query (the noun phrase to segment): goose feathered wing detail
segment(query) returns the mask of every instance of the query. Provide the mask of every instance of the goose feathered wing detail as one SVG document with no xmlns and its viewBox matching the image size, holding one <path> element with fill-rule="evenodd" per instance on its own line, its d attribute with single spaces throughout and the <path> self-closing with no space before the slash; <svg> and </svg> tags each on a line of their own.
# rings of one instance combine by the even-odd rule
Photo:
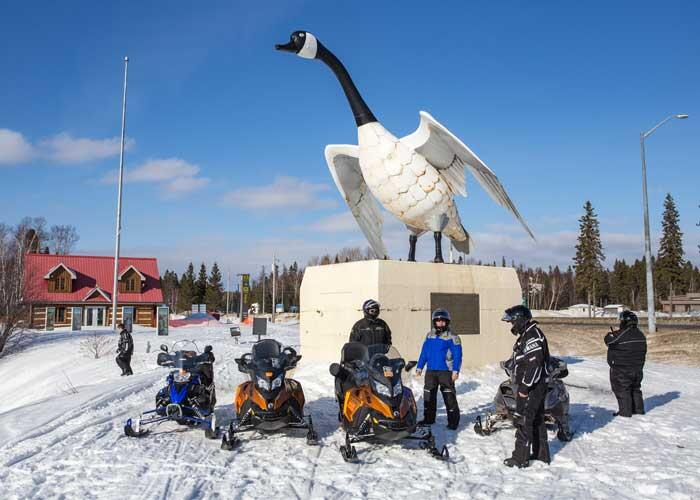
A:
<svg viewBox="0 0 700 500">
<path fill-rule="evenodd" d="M 415 132 L 402 138 L 401 141 L 425 157 L 427 161 L 437 168 L 440 174 L 448 184 L 455 194 L 466 195 L 466 183 L 464 169 L 465 165 L 494 201 L 505 208 L 519 221 L 530 236 L 535 239 L 533 234 L 493 171 L 459 139 L 427 112 L 421 111 L 419 127 Z"/>
<path fill-rule="evenodd" d="M 325 156 L 329 169 L 337 187 L 346 202 L 377 258 L 382 259 L 388 254 L 382 238 L 383 217 L 378 204 L 371 193 L 363 177 L 359 162 L 359 147 L 355 145 L 328 145 L 325 149 Z"/>
</svg>

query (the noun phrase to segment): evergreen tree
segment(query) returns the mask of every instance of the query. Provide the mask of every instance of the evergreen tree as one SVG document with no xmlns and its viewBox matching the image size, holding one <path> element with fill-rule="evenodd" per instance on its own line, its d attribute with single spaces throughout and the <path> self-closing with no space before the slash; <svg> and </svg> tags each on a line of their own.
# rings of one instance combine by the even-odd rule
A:
<svg viewBox="0 0 700 500">
<path fill-rule="evenodd" d="M 182 276 L 180 282 L 180 287 L 178 299 L 178 310 L 184 312 L 191 311 L 191 307 L 194 302 L 195 296 L 195 277 L 193 264 L 190 262 L 186 271 Z"/>
<path fill-rule="evenodd" d="M 172 312 L 175 312 L 179 303 L 179 290 L 180 286 L 176 273 L 167 269 L 161 279 L 161 288 L 163 293 L 164 301 L 170 308 Z"/>
<path fill-rule="evenodd" d="M 204 263 L 202 263 L 195 283 L 194 292 L 195 292 L 194 299 L 196 304 L 203 304 L 205 300 L 207 285 L 207 280 L 208 280 L 206 267 Z"/>
<path fill-rule="evenodd" d="M 207 282 L 205 296 L 205 301 L 208 310 L 216 311 L 221 309 L 224 299 L 224 290 L 222 276 L 217 263 L 214 262 Z"/>
<path fill-rule="evenodd" d="M 662 225 L 662 235 L 656 264 L 654 268 L 656 276 L 656 287 L 659 296 L 668 296 L 672 288 L 675 293 L 680 293 L 684 291 L 683 281 L 684 253 L 682 241 L 683 234 L 680 229 L 679 222 L 679 215 L 674 201 L 671 195 L 667 194 L 664 203 L 664 209 Z"/>
<path fill-rule="evenodd" d="M 596 302 L 596 291 L 601 289 L 603 270 L 602 262 L 605 258 L 600 235 L 599 222 L 590 201 L 587 201 L 584 206 L 585 214 L 579 219 L 580 229 L 574 262 L 576 291 L 579 296 L 586 299 L 589 304 Z"/>
</svg>

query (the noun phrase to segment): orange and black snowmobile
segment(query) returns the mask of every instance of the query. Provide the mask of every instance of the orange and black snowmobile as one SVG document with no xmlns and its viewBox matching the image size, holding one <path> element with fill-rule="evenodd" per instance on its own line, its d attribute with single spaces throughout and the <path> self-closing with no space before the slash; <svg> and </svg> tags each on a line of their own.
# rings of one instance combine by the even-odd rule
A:
<svg viewBox="0 0 700 500">
<path fill-rule="evenodd" d="M 250 380 L 239 385 L 236 390 L 234 401 L 236 416 L 223 436 L 221 447 L 230 450 L 237 446 L 240 441 L 235 434 L 250 431 L 272 432 L 284 429 L 307 429 L 306 444 L 313 445 L 317 444 L 318 438 L 313 428 L 312 418 L 303 414 L 305 399 L 301 384 L 297 381 L 286 377 L 287 372 L 294 369 L 301 358 L 292 347 L 284 347 L 276 340 L 266 339 L 255 343 L 251 352 L 235 360 L 240 371 L 249 375 Z"/>
<path fill-rule="evenodd" d="M 407 364 L 394 347 L 385 345 L 373 345 L 368 347 L 361 343 L 351 342 L 343 345 L 340 363 L 335 363 L 330 366 L 330 373 L 336 377 L 336 395 L 339 405 L 339 420 L 346 433 L 345 444 L 339 448 L 345 461 L 356 461 L 358 457 L 353 443 L 365 441 L 393 442 L 403 440 L 418 440 L 422 448 L 428 450 L 431 455 L 439 459 L 450 458 L 446 445 L 439 451 L 429 427 L 417 425 L 417 405 L 411 390 L 402 383 L 402 374 L 406 374 L 416 365 L 415 361 Z"/>
</svg>

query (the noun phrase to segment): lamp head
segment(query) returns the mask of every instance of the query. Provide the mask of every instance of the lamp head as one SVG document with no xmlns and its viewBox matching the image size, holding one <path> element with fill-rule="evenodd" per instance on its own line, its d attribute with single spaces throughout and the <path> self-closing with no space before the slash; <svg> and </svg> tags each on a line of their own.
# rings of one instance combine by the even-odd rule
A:
<svg viewBox="0 0 700 500">
<path fill-rule="evenodd" d="M 681 119 L 686 119 L 690 116 L 686 114 L 678 114 L 674 116 L 676 117 L 674 118 Z"/>
</svg>

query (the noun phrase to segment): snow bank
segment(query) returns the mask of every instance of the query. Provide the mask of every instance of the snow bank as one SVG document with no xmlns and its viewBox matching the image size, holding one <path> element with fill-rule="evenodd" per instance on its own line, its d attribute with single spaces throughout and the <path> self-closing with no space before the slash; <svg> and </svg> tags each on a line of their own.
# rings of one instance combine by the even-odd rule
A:
<svg viewBox="0 0 700 500">
<path fill-rule="evenodd" d="M 151 328 L 135 331 L 134 377 L 120 377 L 112 354 L 94 361 L 79 353 L 79 343 L 87 332 L 41 334 L 26 350 L 0 359 L 0 480 L 3 498 L 235 498 L 394 498 L 398 497 L 453 498 L 698 498 L 700 479 L 696 466 L 700 461 L 700 406 L 699 369 L 657 364 L 648 365 L 643 386 L 648 414 L 630 419 L 612 418 L 615 402 L 609 390 L 605 360 L 568 357 L 572 428 L 576 433 L 572 443 L 559 443 L 551 433 L 552 465 L 536 464 L 525 470 L 511 470 L 500 463 L 513 449 L 513 431 L 505 430 L 488 437 L 479 437 L 470 428 L 476 416 L 490 409 L 493 392 L 504 376 L 495 366 L 462 375 L 456 386 L 463 420 L 458 432 L 446 431 L 444 409 L 440 405 L 435 433 L 439 444 L 447 443 L 452 458 L 447 464 L 435 460 L 412 444 L 387 446 L 357 444 L 360 464 L 344 464 L 338 449 L 344 438 L 337 425 L 337 408 L 333 395 L 333 381 L 326 366 L 303 363 L 294 375 L 304 386 L 308 412 L 312 413 L 321 441 L 319 447 L 308 447 L 302 434 L 249 436 L 237 451 L 226 452 L 199 432 L 167 423 L 142 440 L 123 437 L 124 420 L 149 407 L 168 370 L 155 366 L 156 345 L 192 337 L 201 347 L 212 343 L 216 357 L 215 374 L 219 404 L 217 415 L 221 424 L 231 418 L 233 390 L 245 377 L 235 369 L 234 358 L 251 349 L 254 339 L 248 326 L 243 326 L 239 345 L 230 337 L 228 328 L 172 328 L 170 337 L 157 337 Z M 298 324 L 269 325 L 270 337 L 298 348 Z M 412 386 L 421 408 L 422 383 L 414 378 Z"/>
</svg>

